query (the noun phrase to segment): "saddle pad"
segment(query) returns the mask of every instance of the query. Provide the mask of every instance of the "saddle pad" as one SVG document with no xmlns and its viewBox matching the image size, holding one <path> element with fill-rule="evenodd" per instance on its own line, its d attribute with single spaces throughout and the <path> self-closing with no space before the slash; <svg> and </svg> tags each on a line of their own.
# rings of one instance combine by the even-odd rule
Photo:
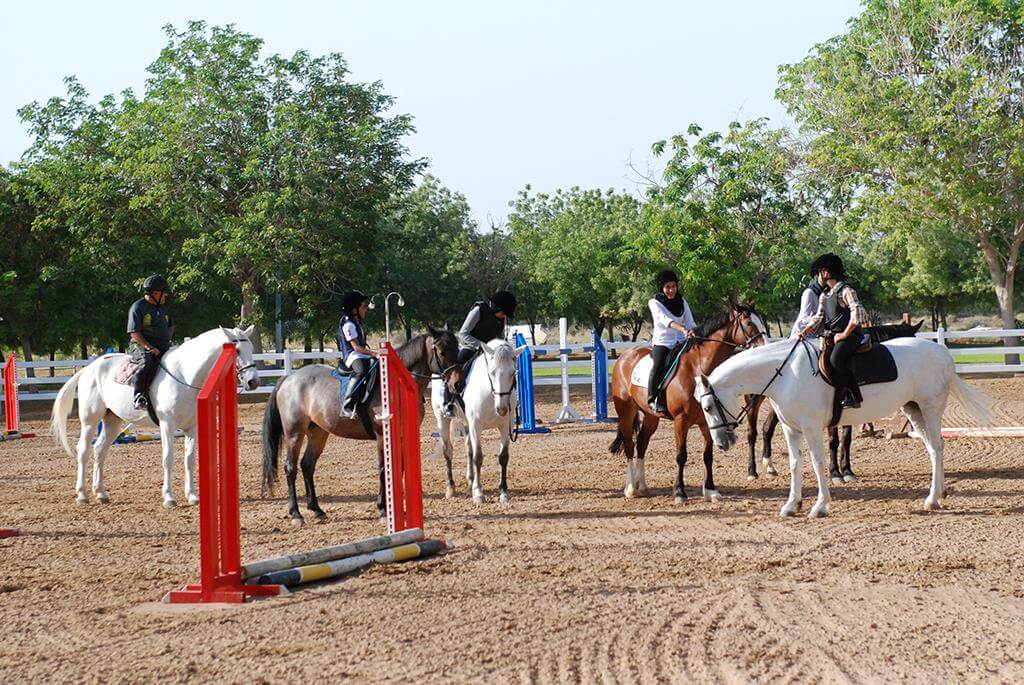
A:
<svg viewBox="0 0 1024 685">
<path fill-rule="evenodd" d="M 648 355 L 639 361 L 634 367 L 631 374 L 631 384 L 640 387 L 647 388 L 653 362 L 652 356 Z M 664 387 L 667 383 L 674 375 L 676 371 L 683 352 L 690 348 L 689 340 L 685 343 L 677 344 L 670 353 L 667 368 L 661 382 L 660 387 Z"/>
<path fill-rule="evenodd" d="M 340 405 L 343 405 L 347 394 L 348 385 L 352 379 L 352 375 L 348 374 L 343 374 L 337 369 L 332 369 L 332 376 L 339 381 L 339 401 Z"/>
<path fill-rule="evenodd" d="M 874 344 L 869 352 L 853 355 L 853 367 L 855 376 L 859 385 L 890 382 L 897 380 L 898 376 L 897 367 L 891 352 L 884 344 Z"/>
<path fill-rule="evenodd" d="M 133 363 L 129 355 L 117 369 L 114 378 L 115 382 L 121 385 L 129 386 L 133 386 L 135 376 L 142 367 L 142 365 Z"/>
<path fill-rule="evenodd" d="M 367 401 L 372 393 L 378 372 L 379 362 L 375 359 L 366 373 L 361 377 L 357 378 L 352 374 L 343 374 L 339 369 L 332 369 L 332 376 L 339 381 L 339 400 L 341 405 L 344 405 L 345 400 L 348 395 L 348 388 L 350 383 L 354 382 L 357 384 L 353 388 L 353 393 L 362 391 L 362 395 L 359 399 L 359 404 Z"/>
<path fill-rule="evenodd" d="M 649 378 L 653 362 L 649 354 L 639 361 L 633 368 L 631 376 L 631 381 L 632 385 L 640 387 L 647 388 Z"/>
</svg>

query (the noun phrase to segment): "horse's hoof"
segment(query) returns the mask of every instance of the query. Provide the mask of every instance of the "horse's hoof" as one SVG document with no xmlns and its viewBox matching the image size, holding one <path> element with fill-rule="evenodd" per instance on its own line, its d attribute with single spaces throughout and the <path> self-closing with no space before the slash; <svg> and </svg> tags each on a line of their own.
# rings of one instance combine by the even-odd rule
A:
<svg viewBox="0 0 1024 685">
<path fill-rule="evenodd" d="M 838 476 L 832 476 L 831 479 L 832 484 L 837 486 L 839 485 L 843 485 L 845 481 L 842 477 Z"/>
<path fill-rule="evenodd" d="M 791 517 L 795 516 L 800 507 L 801 506 L 799 502 L 794 503 L 788 502 L 780 509 L 780 516 L 784 518 Z"/>
<path fill-rule="evenodd" d="M 747 479 L 748 482 L 754 481 L 758 479 L 759 476 L 756 474 L 748 474 Z"/>
<path fill-rule="evenodd" d="M 454 486 L 447 486 L 445 492 L 445 498 L 450 499 L 454 497 L 456 493 Z"/>
<path fill-rule="evenodd" d="M 703 490 L 703 496 L 705 501 L 714 502 L 718 502 L 722 500 L 722 496 L 718 490 Z"/>
<path fill-rule="evenodd" d="M 472 497 L 474 503 L 479 504 L 483 504 L 485 500 L 483 493 L 474 493 Z"/>
<path fill-rule="evenodd" d="M 87 494 L 83 493 L 79 493 L 76 497 L 76 503 L 81 505 L 88 504 L 89 500 Z"/>
<path fill-rule="evenodd" d="M 929 495 L 924 502 L 926 510 L 940 510 L 942 506 L 940 500 Z"/>
<path fill-rule="evenodd" d="M 629 484 L 624 490 L 624 497 L 630 499 L 635 497 L 635 491 L 633 486 Z"/>
<path fill-rule="evenodd" d="M 808 515 L 808 518 L 823 518 L 827 516 L 829 507 L 828 502 L 819 502 L 812 507 Z"/>
<path fill-rule="evenodd" d="M 765 472 L 767 476 L 771 477 L 775 477 L 779 475 L 776 469 L 772 466 L 768 466 Z"/>
<path fill-rule="evenodd" d="M 301 517 L 291 517 L 291 525 L 296 528 L 301 528 L 304 524 L 304 519 Z"/>
<path fill-rule="evenodd" d="M 637 496 L 642 497 L 646 497 L 650 494 L 648 489 L 645 485 L 643 486 L 639 486 L 636 491 L 637 492 Z"/>
<path fill-rule="evenodd" d="M 686 501 L 686 496 L 677 494 L 674 498 L 673 503 L 676 505 L 683 505 Z"/>
<path fill-rule="evenodd" d="M 502 491 L 499 496 L 499 501 L 502 503 L 508 503 L 510 500 L 510 496 L 508 492 Z"/>
<path fill-rule="evenodd" d="M 193 506 L 199 504 L 199 499 L 198 495 L 194 493 L 190 493 L 187 497 L 188 504 Z"/>
<path fill-rule="evenodd" d="M 177 502 L 172 498 L 166 498 L 163 503 L 164 508 L 171 509 L 175 508 L 177 506 Z"/>
<path fill-rule="evenodd" d="M 856 475 L 852 474 L 846 474 L 843 476 L 843 480 L 845 483 L 849 483 L 858 481 L 860 479 Z"/>
<path fill-rule="evenodd" d="M 315 514 L 313 518 L 314 523 L 319 524 L 323 524 L 327 522 L 327 516 L 325 513 Z"/>
<path fill-rule="evenodd" d="M 105 504 L 109 503 L 110 499 L 108 493 L 104 492 L 96 493 L 96 499 L 98 503 Z"/>
</svg>

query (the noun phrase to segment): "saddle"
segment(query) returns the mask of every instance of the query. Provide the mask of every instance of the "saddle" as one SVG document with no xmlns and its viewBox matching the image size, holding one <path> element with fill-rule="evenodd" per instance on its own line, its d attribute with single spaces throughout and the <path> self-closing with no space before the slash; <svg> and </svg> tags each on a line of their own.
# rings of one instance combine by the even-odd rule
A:
<svg viewBox="0 0 1024 685">
<path fill-rule="evenodd" d="M 376 379 L 379 369 L 379 362 L 374 359 L 367 372 L 358 378 L 355 372 L 347 366 L 340 367 L 332 370 L 332 376 L 339 381 L 339 402 L 342 407 L 350 396 L 357 396 L 357 406 L 368 403 L 376 386 Z"/>
<path fill-rule="evenodd" d="M 865 329 L 861 341 L 852 359 L 852 372 L 858 386 L 895 381 L 899 377 L 895 361 L 889 349 L 883 343 L 875 343 L 870 329 Z M 830 355 L 835 346 L 835 340 L 833 334 L 823 337 L 818 362 L 818 366 L 822 377 L 830 386 L 837 387 L 833 379 L 835 370 L 830 361 Z M 842 410 L 840 393 L 838 387 L 834 393 L 831 426 L 839 425 Z"/>
<path fill-rule="evenodd" d="M 657 391 L 659 394 L 665 391 L 676 372 L 683 354 L 690 349 L 693 343 L 692 338 L 687 338 L 674 346 L 669 355 L 669 362 L 666 367 L 666 371 L 658 384 Z"/>
<path fill-rule="evenodd" d="M 134 361 L 132 357 L 128 356 L 118 368 L 115 373 L 114 380 L 117 384 L 128 386 L 133 386 L 135 377 L 143 368 L 142 363 Z"/>
<path fill-rule="evenodd" d="M 144 366 L 141 359 L 136 359 L 133 355 L 129 355 L 116 370 L 114 377 L 115 383 L 130 387 L 134 387 L 134 382 L 136 377 L 142 370 Z M 160 422 L 155 412 L 154 402 L 153 402 L 149 387 L 147 387 L 145 393 L 147 404 L 146 410 L 150 419 L 155 425 L 159 426 Z"/>
</svg>

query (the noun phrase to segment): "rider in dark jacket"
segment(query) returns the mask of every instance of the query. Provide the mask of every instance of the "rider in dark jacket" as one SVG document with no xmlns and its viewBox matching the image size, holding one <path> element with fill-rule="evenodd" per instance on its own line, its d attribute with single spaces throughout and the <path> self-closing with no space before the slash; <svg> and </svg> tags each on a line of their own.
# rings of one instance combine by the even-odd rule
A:
<svg viewBox="0 0 1024 685">
<path fill-rule="evenodd" d="M 146 278 L 142 286 L 144 296 L 131 306 L 128 316 L 127 332 L 131 337 L 130 350 L 133 361 L 142 364 L 142 368 L 136 374 L 134 380 L 134 407 L 141 410 L 148 406 L 148 389 L 159 367 L 159 357 L 169 349 L 174 326 L 166 310 L 165 305 L 172 291 L 166 279 L 161 275 L 155 274 Z"/>
<path fill-rule="evenodd" d="M 339 323 L 338 342 L 342 357 L 339 361 L 339 367 L 350 369 L 353 375 L 349 382 L 347 394 L 340 411 L 343 418 L 356 418 L 356 397 L 353 391 L 359 379 L 368 372 L 373 358 L 377 356 L 375 352 L 367 346 L 366 335 L 362 324 L 369 307 L 369 298 L 360 291 L 351 291 L 342 298 L 343 317 Z"/>
<path fill-rule="evenodd" d="M 863 399 L 852 368 L 854 354 L 863 341 L 863 327 L 868 321 L 867 313 L 859 301 L 858 293 L 846 281 L 847 277 L 842 259 L 836 255 L 831 253 L 822 255 L 816 259 L 813 266 L 822 285 L 826 286 L 819 298 L 818 311 L 801 335 L 807 335 L 821 328 L 826 335 L 834 335 L 835 344 L 828 359 L 835 370 L 834 381 L 843 393 L 842 405 L 846 408 L 859 408 Z"/>
<path fill-rule="evenodd" d="M 497 291 L 488 300 L 475 302 L 457 335 L 459 347 L 458 363 L 464 368 L 473 359 L 480 348 L 491 341 L 504 338 L 504 329 L 507 318 L 514 316 L 518 301 L 510 291 Z M 456 412 L 455 401 L 461 401 L 462 386 L 458 388 L 457 395 L 453 396 L 445 383 L 445 416 L 454 417 Z"/>
</svg>

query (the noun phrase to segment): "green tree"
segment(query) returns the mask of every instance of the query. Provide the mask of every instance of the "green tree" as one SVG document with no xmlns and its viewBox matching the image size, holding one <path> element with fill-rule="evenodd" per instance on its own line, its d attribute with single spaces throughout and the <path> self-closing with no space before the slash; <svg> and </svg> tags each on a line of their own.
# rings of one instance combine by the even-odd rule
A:
<svg viewBox="0 0 1024 685">
<path fill-rule="evenodd" d="M 641 229 L 632 235 L 632 248 L 647 264 L 673 265 L 679 272 L 681 289 L 696 311 L 706 314 L 717 309 L 711 304 L 735 296 L 755 303 L 768 315 L 791 310 L 803 279 L 807 247 L 796 240 L 806 221 L 807 209 L 793 192 L 798 156 L 786 145 L 785 131 L 770 129 L 763 118 L 743 124 L 734 121 L 725 134 L 714 132 L 703 134 L 699 126 L 691 124 L 686 134 L 653 144 L 655 156 L 668 155 L 661 182 L 649 188 Z"/>
<path fill-rule="evenodd" d="M 422 163 L 407 160 L 402 140 L 412 129 L 409 116 L 386 114 L 394 103 L 379 84 L 349 83 L 347 66 L 339 53 L 315 58 L 301 51 L 288 59 L 276 55 L 260 61 L 261 40 L 228 27 L 210 27 L 194 21 L 181 33 L 167 26 L 168 43 L 151 68 L 144 98 L 128 101 L 118 124 L 123 138 L 118 152 L 139 190 L 132 202 L 158 215 L 171 233 L 182 235 L 182 260 L 174 274 L 188 287 L 213 297 L 227 292 L 241 301 L 240 318 L 244 321 L 266 318 L 269 307 L 264 296 L 277 290 L 291 292 L 301 315 L 314 320 L 335 294 L 355 284 L 376 267 L 378 221 L 391 194 L 406 187 Z"/>
<path fill-rule="evenodd" d="M 819 45 L 802 62 L 782 67 L 778 95 L 811 139 L 808 160 L 815 170 L 843 187 L 852 204 L 870 208 L 882 230 L 891 230 L 895 222 L 928 227 L 918 235 L 907 232 L 915 247 L 925 251 L 937 236 L 945 253 L 955 257 L 961 248 L 973 244 L 985 264 L 1005 328 L 1014 328 L 1014 285 L 1024 233 L 1024 100 L 1020 96 L 1024 67 L 1024 37 L 1020 3 L 1008 1 L 974 2 L 963 0 L 866 0 L 862 14 L 850 22 L 848 32 Z"/>
</svg>

